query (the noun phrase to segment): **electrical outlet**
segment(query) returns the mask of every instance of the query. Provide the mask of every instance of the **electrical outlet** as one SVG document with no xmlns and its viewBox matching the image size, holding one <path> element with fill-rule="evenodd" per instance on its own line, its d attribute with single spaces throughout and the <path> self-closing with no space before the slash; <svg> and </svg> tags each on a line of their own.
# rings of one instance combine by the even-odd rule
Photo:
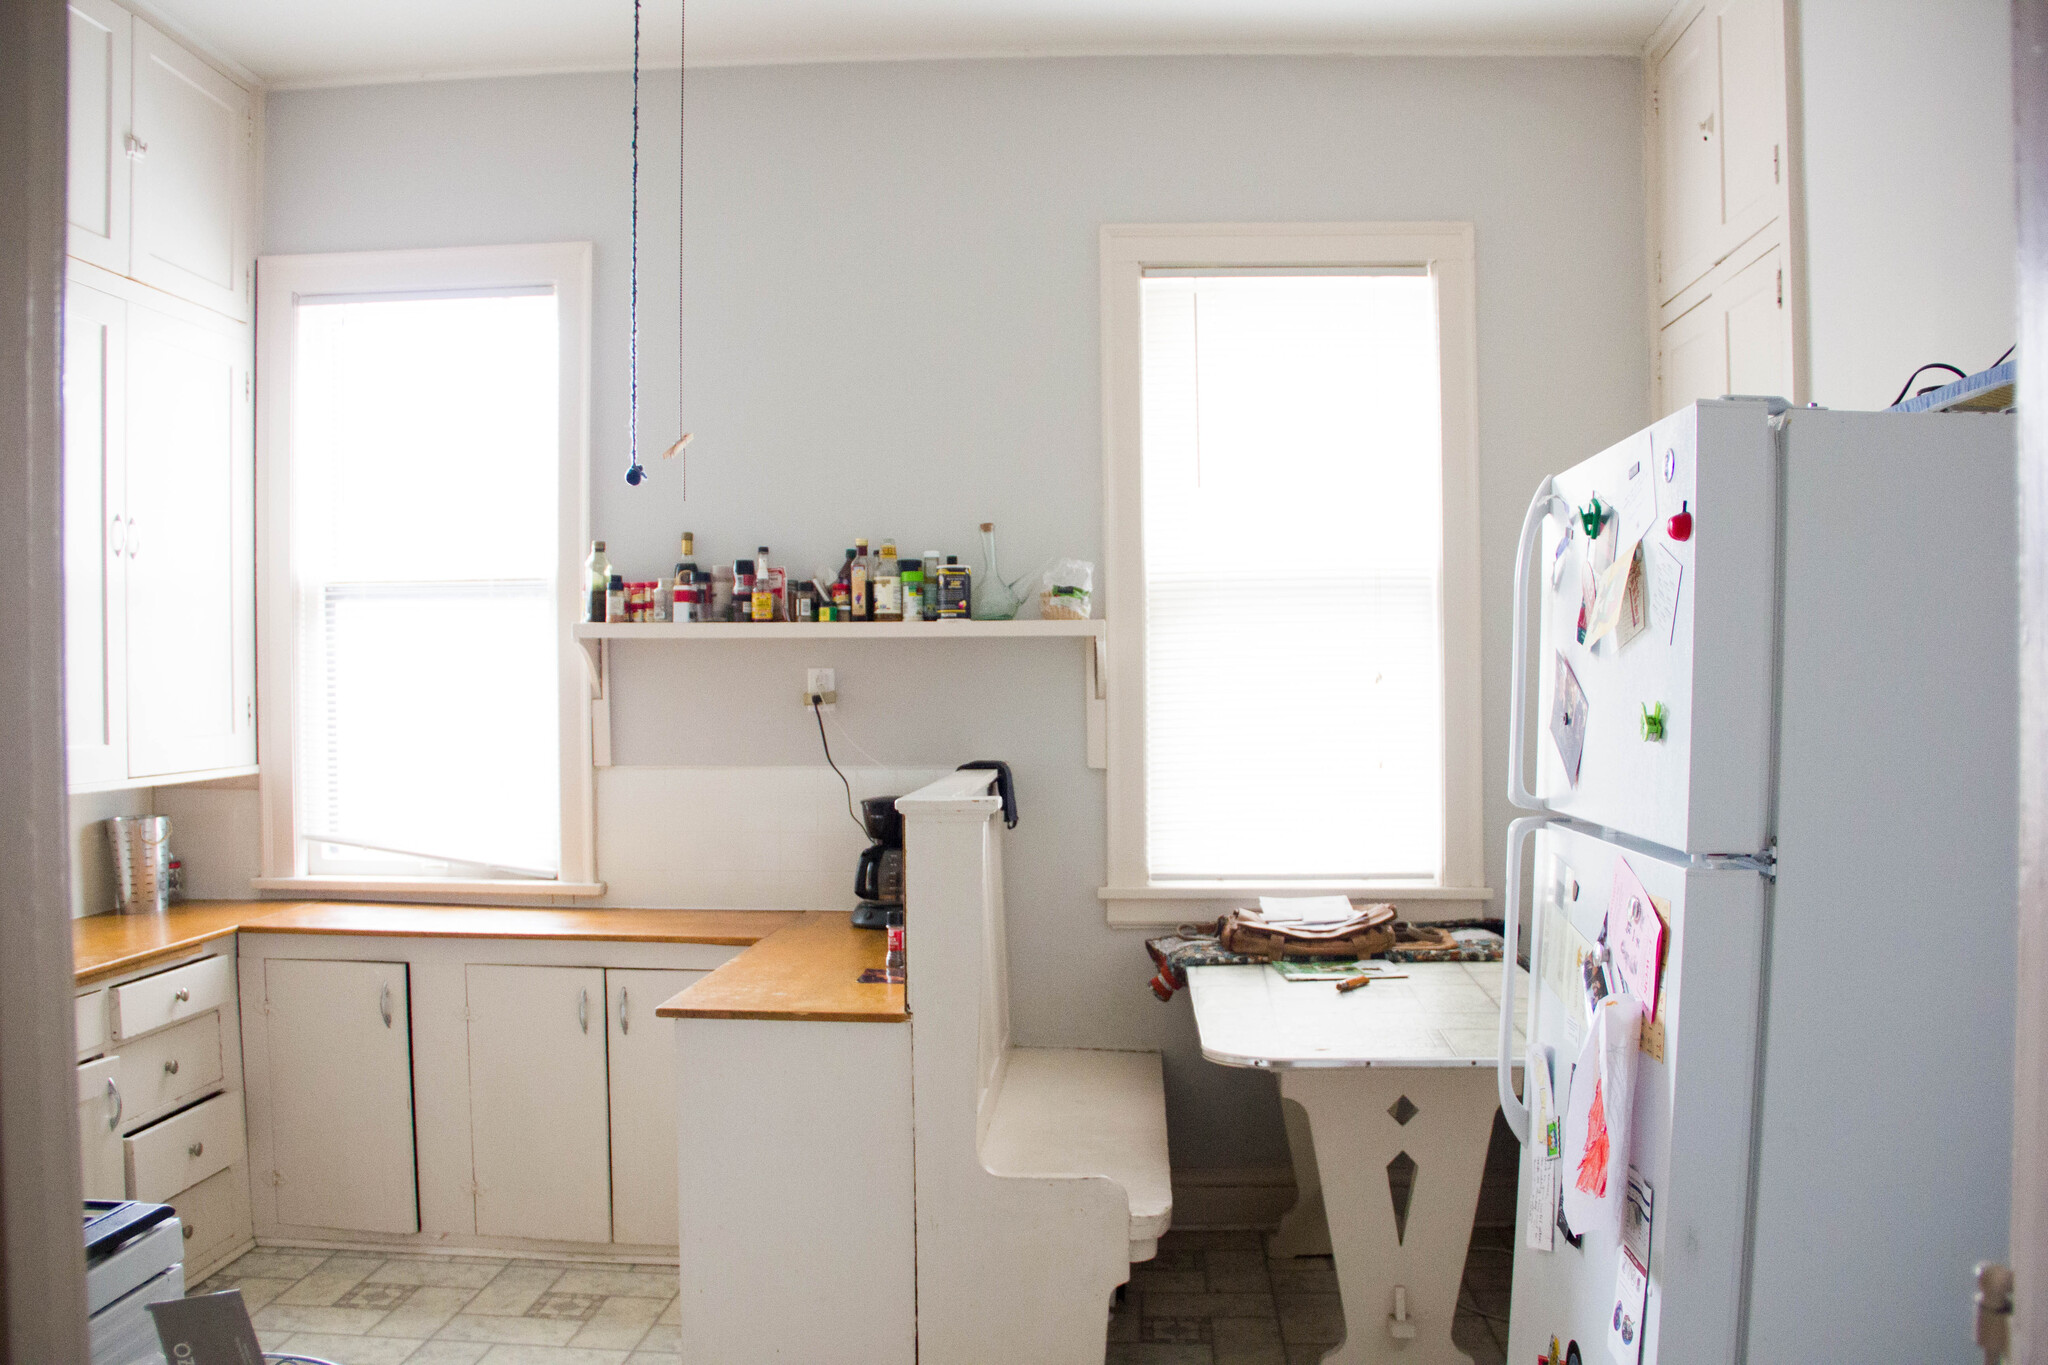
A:
<svg viewBox="0 0 2048 1365">
<path fill-rule="evenodd" d="M 807 670 L 805 687 L 800 703 L 807 709 L 812 705 L 811 698 L 816 695 L 821 698 L 820 706 L 826 711 L 836 711 L 836 683 L 835 670 L 828 668 L 813 668 Z"/>
</svg>

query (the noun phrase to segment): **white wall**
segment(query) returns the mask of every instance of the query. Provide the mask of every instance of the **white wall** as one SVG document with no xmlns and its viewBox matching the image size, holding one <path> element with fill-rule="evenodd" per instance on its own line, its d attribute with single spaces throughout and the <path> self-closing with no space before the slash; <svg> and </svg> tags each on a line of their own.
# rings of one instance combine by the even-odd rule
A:
<svg viewBox="0 0 2048 1365">
<path fill-rule="evenodd" d="M 1811 398 L 1827 407 L 1866 409 L 1889 405 L 1916 366 L 1939 360 L 1973 372 L 1988 365 L 2015 340 L 2016 309 L 2010 5 L 2003 0 L 1799 0 L 1798 11 L 1808 278 Z M 1930 372 L 1915 387 L 1944 382 L 1950 377 Z"/>
<path fill-rule="evenodd" d="M 1011 574 L 1059 553 L 1101 560 L 1096 231 L 1102 222 L 1349 219 L 1472 220 L 1478 244 L 1487 791 L 1502 787 L 1509 566 L 1523 505 L 1537 477 L 1633 431 L 1647 420 L 1638 64 L 1618 59 L 1262 59 L 1240 58 L 916 63 L 708 70 L 690 75 L 688 334 L 692 468 L 688 503 L 671 468 L 636 492 L 623 485 L 627 79 L 613 74 L 278 93 L 269 98 L 264 250 L 274 253 L 576 239 L 597 243 L 593 529 L 624 568 L 650 576 L 673 562 L 677 532 L 695 530 L 703 557 L 726 558 L 765 542 L 801 568 L 825 564 L 858 533 L 971 554 L 974 523 L 995 519 Z M 616 769 L 600 783 L 601 876 L 621 875 L 615 898 L 646 904 L 772 903 L 808 884 L 845 905 L 855 838 L 828 813 L 840 794 L 794 695 L 807 665 L 837 667 L 843 728 L 873 755 L 862 766 L 904 773 L 997 756 L 1016 765 L 1023 817 L 1007 856 L 1016 1035 L 1021 1043 L 1159 1046 L 1166 1050 L 1175 1166 L 1216 1169 L 1283 1165 L 1284 1140 L 1269 1078 L 1201 1062 L 1186 1004 L 1151 1000 L 1141 934 L 1108 931 L 1095 891 L 1104 878 L 1103 779 L 1084 764 L 1078 645 L 1046 642 L 625 647 L 617 651 Z M 643 426 L 649 456 L 671 440 L 675 421 L 673 72 L 648 81 L 643 250 Z M 806 863 L 778 885 L 744 875 L 755 838 Z M 1499 850 L 1508 810 L 1497 795 L 1487 803 L 1487 848 Z"/>
</svg>

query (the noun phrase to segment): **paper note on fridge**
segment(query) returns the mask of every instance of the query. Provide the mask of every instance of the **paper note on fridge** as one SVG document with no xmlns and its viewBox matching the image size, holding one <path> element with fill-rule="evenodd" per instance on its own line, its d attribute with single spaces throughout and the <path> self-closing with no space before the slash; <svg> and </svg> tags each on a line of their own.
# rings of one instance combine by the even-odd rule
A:
<svg viewBox="0 0 2048 1365">
<path fill-rule="evenodd" d="M 1644 449 L 1624 464 L 1622 492 L 1617 502 L 1619 543 L 1625 546 L 1646 536 L 1650 530 L 1656 515 L 1655 485 L 1653 449 Z"/>
<path fill-rule="evenodd" d="M 1555 1055 L 1548 1047 L 1531 1047 L 1524 1070 L 1526 1091 L 1529 1097 L 1531 1178 L 1528 1185 L 1528 1207 L 1524 1220 L 1526 1244 L 1532 1249 L 1547 1252 L 1553 1249 L 1558 1201 L 1558 1173 L 1562 1147 L 1562 1116 L 1558 1113 L 1552 1073 Z"/>
<path fill-rule="evenodd" d="M 1617 858 L 1606 917 L 1606 940 L 1623 989 L 1642 1004 L 1646 1019 L 1656 1017 L 1665 928 L 1648 891 L 1625 858 Z"/>
<path fill-rule="evenodd" d="M 1618 1365 L 1637 1365 L 1642 1355 L 1642 1332 L 1648 1285 L 1646 1270 L 1623 1248 L 1617 1251 L 1617 1268 L 1614 1294 L 1607 1324 L 1607 1338 L 1610 1357 Z"/>
<path fill-rule="evenodd" d="M 1639 542 L 1625 542 L 1612 564 L 1600 571 L 1593 610 L 1590 617 L 1586 644 L 1590 647 L 1615 630 L 1619 622 L 1627 593 L 1628 581 L 1636 565 Z"/>
<path fill-rule="evenodd" d="M 1675 642 L 1675 625 L 1683 574 L 1683 563 L 1663 544 L 1653 541 L 1644 566 L 1647 572 L 1650 619 L 1658 633 L 1667 643 Z"/>
<path fill-rule="evenodd" d="M 1642 542 L 1637 542 L 1623 589 L 1621 608 L 1616 627 L 1616 647 L 1625 647 L 1645 630 L 1649 622 L 1649 612 L 1647 599 L 1645 550 Z"/>
<path fill-rule="evenodd" d="M 1556 658 L 1556 673 L 1550 729 L 1570 785 L 1577 787 L 1585 742 L 1588 709 L 1588 702 L 1568 661 L 1560 652 Z"/>
<path fill-rule="evenodd" d="M 1601 1001 L 1573 1072 L 1566 1112 L 1562 1174 L 1562 1211 L 1569 1225 L 1582 1235 L 1597 1230 L 1617 1239 L 1621 1233 L 1625 1174 L 1629 1162 L 1635 1075 L 1641 1013 L 1634 998 L 1617 994 Z"/>
</svg>

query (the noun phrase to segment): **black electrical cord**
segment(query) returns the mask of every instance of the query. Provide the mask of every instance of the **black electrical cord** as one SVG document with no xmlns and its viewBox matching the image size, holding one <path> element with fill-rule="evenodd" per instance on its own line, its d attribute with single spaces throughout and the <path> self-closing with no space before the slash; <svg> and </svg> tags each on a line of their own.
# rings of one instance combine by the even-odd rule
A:
<svg viewBox="0 0 2048 1365">
<path fill-rule="evenodd" d="M 824 752 L 827 761 L 846 789 L 846 797 L 849 816 L 864 836 L 869 832 L 854 810 L 850 784 L 844 773 L 837 766 L 830 753 L 829 744 L 822 718 L 821 698 L 814 692 L 811 696 L 811 703 L 817 723 Z"/>
<path fill-rule="evenodd" d="M 1966 372 L 1955 366 L 1944 363 L 1936 362 L 1923 365 L 1913 372 L 1894 400 L 1893 407 L 1905 400 L 1915 380 L 1922 374 L 1929 370 L 1944 370 L 1954 375 L 1959 379 L 1968 378 Z"/>
<path fill-rule="evenodd" d="M 2008 348 L 2005 352 L 1987 368 L 1995 368 L 2013 355 L 2016 349 L 2016 345 Z"/>
</svg>

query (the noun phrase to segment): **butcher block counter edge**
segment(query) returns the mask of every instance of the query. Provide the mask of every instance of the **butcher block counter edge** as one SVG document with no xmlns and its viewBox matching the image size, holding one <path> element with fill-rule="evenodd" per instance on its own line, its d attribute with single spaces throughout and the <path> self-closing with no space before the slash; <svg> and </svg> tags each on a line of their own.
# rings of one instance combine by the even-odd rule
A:
<svg viewBox="0 0 2048 1365">
<path fill-rule="evenodd" d="M 884 933 L 853 928 L 846 913 L 805 913 L 801 919 L 782 928 L 657 1008 L 657 1015 L 668 1018 L 729 1019 L 868 1023 L 896 1023 L 908 1020 L 903 984 L 862 984 L 858 979 L 865 969 L 883 967 L 886 946 Z"/>
<path fill-rule="evenodd" d="M 811 918 L 845 921 L 845 917 L 776 911 L 713 911 L 658 909 L 560 909 L 325 902 L 232 901 L 183 903 L 162 915 L 95 915 L 73 920 L 75 985 L 84 985 L 177 958 L 212 941 L 241 932 L 377 936 L 498 938 L 704 944 L 751 947 L 786 927 Z"/>
</svg>

